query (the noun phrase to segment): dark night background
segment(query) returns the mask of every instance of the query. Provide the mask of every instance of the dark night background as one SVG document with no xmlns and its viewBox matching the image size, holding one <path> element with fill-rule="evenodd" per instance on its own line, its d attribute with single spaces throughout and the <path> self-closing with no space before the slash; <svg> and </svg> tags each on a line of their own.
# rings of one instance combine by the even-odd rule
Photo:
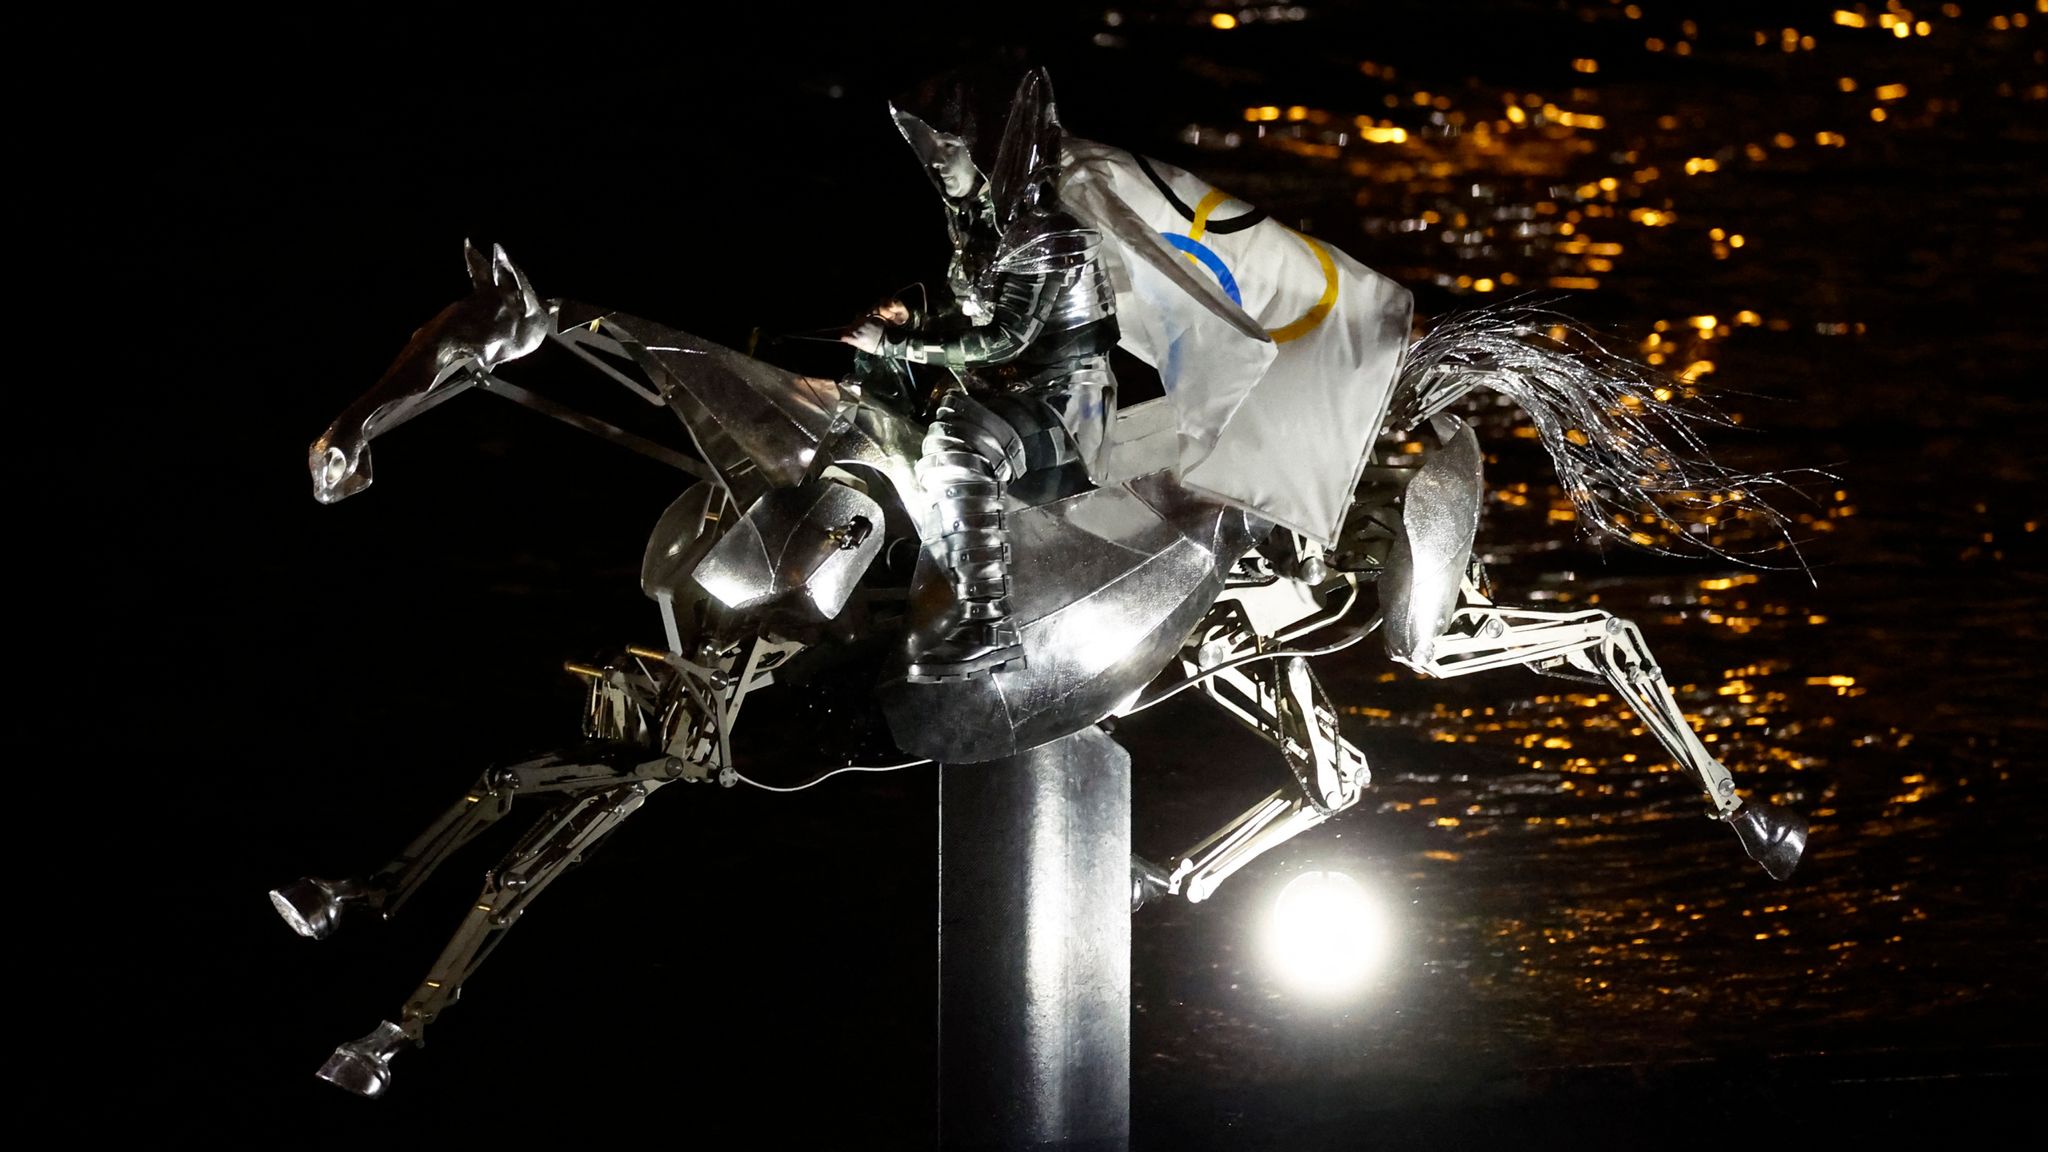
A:
<svg viewBox="0 0 2048 1152">
<path fill-rule="evenodd" d="M 43 847 L 17 883 L 35 920 L 13 938 L 49 974 L 29 991 L 26 1095 L 88 1132 L 156 1142 L 417 1145 L 476 1136 L 523 1144 L 560 1129 L 597 1143 L 923 1148 L 931 1138 L 935 985 L 932 772 L 847 777 L 798 796 L 671 787 L 539 904 L 372 1104 L 312 1079 L 327 1051 L 397 1011 L 513 828 L 456 859 L 392 925 L 357 925 L 315 947 L 277 923 L 263 891 L 297 876 L 374 868 L 489 765 L 573 738 L 581 691 L 559 664 L 659 638 L 659 617 L 635 587 L 641 544 L 682 477 L 486 396 L 468 397 L 378 441 L 376 488 L 331 509 L 310 499 L 304 447 L 465 284 L 460 242 L 502 242 L 540 290 L 652 317 L 801 368 L 838 372 L 838 348 L 774 337 L 837 326 L 882 293 L 943 268 L 940 213 L 882 104 L 953 61 L 1011 82 L 1027 63 L 1050 66 L 1070 130 L 1179 162 L 1413 286 L 1424 318 L 1527 289 L 1575 289 L 1567 308 L 1718 389 L 1746 426 L 1727 448 L 1752 466 L 1832 470 L 1793 511 L 1813 575 L 1591 549 L 1553 519 L 1554 478 L 1503 412 L 1482 412 L 1494 495 L 1481 539 L 1503 600 L 1592 602 L 1633 617 L 1743 783 L 1814 816 L 1810 856 L 1790 884 L 1772 885 L 1600 702 L 1517 672 L 1431 686 L 1362 647 L 1323 671 L 1378 779 L 1359 807 L 1235 877 L 1210 903 L 1146 909 L 1134 923 L 1134 1146 L 1144 1149 L 1688 1144 L 1968 1133 L 2021 1114 L 2044 1084 L 2039 981 L 2043 920 L 2041 390 L 2048 18 L 2032 0 L 1862 9 L 1862 29 L 1836 22 L 1834 4 L 1500 3 L 1016 6 L 974 16 L 915 6 L 633 16 L 593 8 L 422 22 L 369 14 L 139 25 L 85 12 L 21 44 L 51 70 L 15 141 L 53 194 L 16 231 L 58 259 L 15 307 L 17 327 L 59 358 L 19 387 L 9 481 L 34 594 L 16 602 L 22 822 Z M 1255 952 L 1252 927 L 1276 884 L 1310 864 L 1344 868 L 1400 905 L 1394 957 L 1370 996 L 1332 1008 L 1285 994 Z M 1140 852 L 1169 857 L 1279 782 L 1278 761 L 1220 718 L 1184 702 L 1131 721 Z M 740 755 L 776 782 L 889 754 L 859 710 L 789 693 L 750 704 Z M 593 377 L 539 357 L 515 378 L 680 443 Z"/>
</svg>

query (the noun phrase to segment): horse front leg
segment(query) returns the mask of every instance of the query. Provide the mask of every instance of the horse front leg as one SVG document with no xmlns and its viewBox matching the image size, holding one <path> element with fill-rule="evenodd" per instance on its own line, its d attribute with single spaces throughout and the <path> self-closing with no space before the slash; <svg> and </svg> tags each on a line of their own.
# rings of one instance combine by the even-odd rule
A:
<svg viewBox="0 0 2048 1152">
<path fill-rule="evenodd" d="M 577 752 L 549 754 L 507 767 L 491 769 L 397 856 L 368 876 L 334 880 L 309 876 L 269 892 L 274 909 L 297 934 L 320 941 L 334 934 L 348 910 L 357 909 L 388 920 L 443 862 L 506 815 L 517 796 L 578 791 L 619 783 L 623 779 L 663 778 L 682 774 L 685 765 L 671 756 L 649 760 L 643 747 L 597 745 Z"/>
<path fill-rule="evenodd" d="M 269 898 L 278 913 L 296 934 L 315 940 L 327 939 L 339 928 L 345 912 L 354 907 L 387 919 L 445 859 L 509 812 L 515 789 L 506 786 L 505 770 L 492 769 L 389 863 L 368 876 L 335 880 L 309 876 L 270 891 Z"/>
<path fill-rule="evenodd" d="M 667 781 L 648 779 L 591 792 L 562 802 L 537 821 L 495 870 L 487 873 L 483 889 L 418 988 L 400 1010 L 398 1022 L 384 1021 L 363 1038 L 340 1045 L 315 1074 L 320 1078 L 364 1097 L 382 1095 L 391 1081 L 391 1061 L 404 1044 L 422 1045 L 426 1026 L 458 999 L 462 988 L 535 898 L 643 804 L 647 796 Z"/>
<path fill-rule="evenodd" d="M 1334 623 L 1348 613 L 1356 598 L 1355 584 L 1334 612 L 1320 609 L 1264 634 L 1253 621 L 1290 602 L 1294 611 L 1314 599 L 1281 593 L 1272 604 L 1248 604 L 1241 598 L 1280 588 L 1277 584 L 1220 601 L 1193 631 L 1180 656 L 1186 679 L 1158 695 L 1133 703 L 1123 714 L 1141 711 L 1189 686 L 1282 752 L 1298 788 L 1280 788 L 1176 858 L 1171 870 L 1134 856 L 1132 911 L 1160 895 L 1184 895 L 1191 903 L 1206 900 L 1222 882 L 1260 856 L 1355 805 L 1372 779 L 1364 754 L 1341 734 L 1338 718 L 1304 656 L 1281 656 L 1275 651 L 1289 639 Z"/>
</svg>

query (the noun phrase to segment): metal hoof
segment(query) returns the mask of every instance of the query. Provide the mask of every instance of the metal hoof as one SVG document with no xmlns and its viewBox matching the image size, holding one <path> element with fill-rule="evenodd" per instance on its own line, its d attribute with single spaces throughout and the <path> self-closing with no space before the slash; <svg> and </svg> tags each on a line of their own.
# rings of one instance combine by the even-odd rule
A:
<svg viewBox="0 0 2048 1152">
<path fill-rule="evenodd" d="M 270 892 L 269 897 L 276 911 L 297 934 L 315 940 L 328 938 L 337 928 L 348 895 L 346 882 L 339 884 L 312 877 L 307 877 Z"/>
<path fill-rule="evenodd" d="M 1131 882 L 1132 886 L 1131 911 L 1135 913 L 1148 903 L 1172 894 L 1175 886 L 1172 877 L 1159 866 L 1134 854 L 1131 857 Z"/>
<path fill-rule="evenodd" d="M 1749 802 L 1728 818 L 1749 856 L 1759 862 L 1774 879 L 1783 881 L 1792 875 L 1804 853 L 1808 835 L 1808 822 L 1804 816 L 1790 809 L 1764 802 Z"/>
<path fill-rule="evenodd" d="M 377 1098 L 388 1088 L 392 1075 L 389 1061 L 408 1040 L 402 1028 L 385 1020 L 372 1032 L 361 1039 L 339 1046 L 315 1074 L 318 1078 L 355 1094 L 368 1098 Z"/>
</svg>

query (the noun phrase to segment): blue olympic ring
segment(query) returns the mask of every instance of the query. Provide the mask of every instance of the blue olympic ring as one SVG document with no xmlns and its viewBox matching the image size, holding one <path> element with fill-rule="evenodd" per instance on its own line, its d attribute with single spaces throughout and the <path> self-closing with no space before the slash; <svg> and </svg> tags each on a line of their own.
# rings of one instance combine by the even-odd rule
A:
<svg viewBox="0 0 2048 1152">
<path fill-rule="evenodd" d="M 1205 245 L 1189 236 L 1162 232 L 1161 234 L 1171 246 L 1196 259 L 1216 277 L 1220 286 L 1233 302 L 1241 307 L 1243 303 L 1239 287 L 1232 274 L 1219 256 Z"/>
</svg>

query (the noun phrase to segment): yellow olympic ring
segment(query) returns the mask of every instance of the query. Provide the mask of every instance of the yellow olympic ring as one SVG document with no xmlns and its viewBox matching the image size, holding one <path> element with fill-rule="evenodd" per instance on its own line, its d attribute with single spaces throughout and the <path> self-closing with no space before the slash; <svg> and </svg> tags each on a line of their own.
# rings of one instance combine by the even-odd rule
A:
<svg viewBox="0 0 2048 1152">
<path fill-rule="evenodd" d="M 1267 330 L 1267 335 L 1276 343 L 1287 343 L 1307 335 L 1323 323 L 1335 306 L 1339 291 L 1339 278 L 1334 261 L 1325 247 L 1316 241 L 1291 229 L 1285 229 L 1308 246 L 1319 262 L 1324 278 L 1324 287 L 1320 298 L 1299 317 L 1285 325 Z M 1220 190 L 1212 189 L 1198 202 L 1189 235 L 1192 240 L 1200 241 L 1206 230 L 1208 219 L 1215 209 L 1231 198 Z M 1197 262 L 1192 254 L 1183 254 L 1192 262 Z"/>
<path fill-rule="evenodd" d="M 1206 229 L 1208 219 L 1215 209 L 1231 198 L 1219 190 L 1211 189 L 1198 204 L 1193 218 L 1190 234 L 1191 239 L 1200 241 Z"/>
<path fill-rule="evenodd" d="M 1292 233 L 1306 244 L 1318 259 L 1324 275 L 1324 289 L 1318 301 L 1298 318 L 1286 325 L 1268 330 L 1268 336 L 1276 343 L 1286 343 L 1306 335 L 1320 325 L 1333 309 L 1338 297 L 1339 283 L 1336 266 L 1327 249 L 1315 241 L 1299 233 Z"/>
</svg>

